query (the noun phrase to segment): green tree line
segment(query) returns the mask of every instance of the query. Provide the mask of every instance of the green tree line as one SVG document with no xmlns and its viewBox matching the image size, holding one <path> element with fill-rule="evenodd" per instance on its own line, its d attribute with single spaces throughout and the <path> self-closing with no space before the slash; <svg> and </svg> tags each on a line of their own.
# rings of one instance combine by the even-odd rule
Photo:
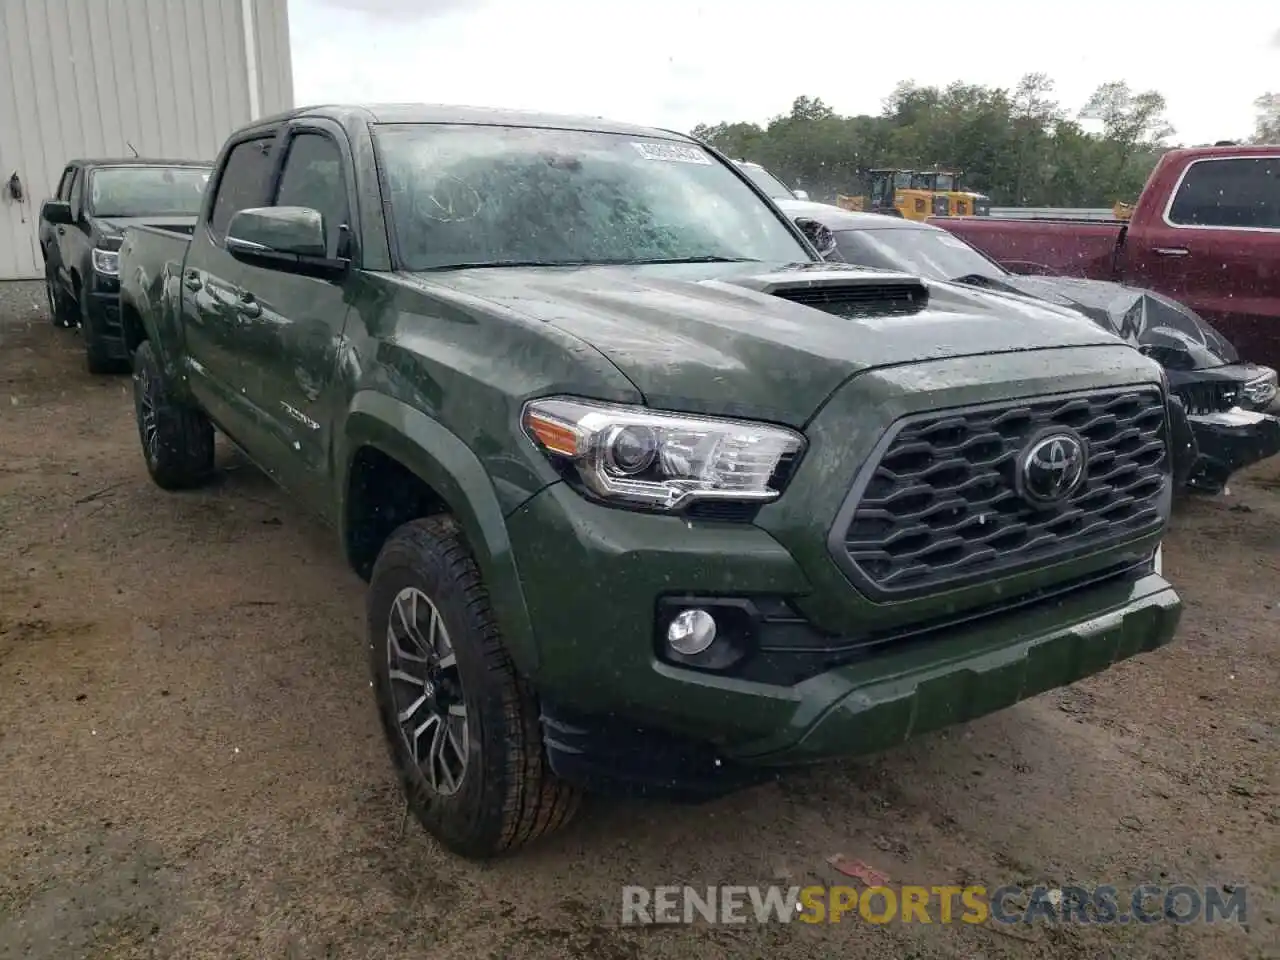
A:
<svg viewBox="0 0 1280 960">
<path fill-rule="evenodd" d="M 891 167 L 909 169 L 945 168 L 964 171 L 966 188 L 988 194 L 996 206 L 1110 207 L 1117 201 L 1134 202 L 1153 166 L 1175 132 L 1166 119 L 1166 99 L 1157 91 L 1135 91 L 1122 81 L 1103 83 L 1074 115 L 1053 98 L 1054 82 L 1043 73 L 1026 74 L 1013 89 L 958 83 L 942 88 L 903 82 L 885 100 L 879 115 L 841 116 L 819 98 L 797 96 L 789 114 L 776 117 L 764 125 L 741 122 L 702 123 L 691 132 L 731 156 L 761 163 L 790 184 L 806 189 L 814 200 L 832 201 L 837 194 L 866 194 L 868 169 Z M 1266 95 L 1258 100 L 1258 140 L 1279 139 L 1280 96 Z M 1082 122 L 1094 120 L 1092 132 Z"/>
</svg>

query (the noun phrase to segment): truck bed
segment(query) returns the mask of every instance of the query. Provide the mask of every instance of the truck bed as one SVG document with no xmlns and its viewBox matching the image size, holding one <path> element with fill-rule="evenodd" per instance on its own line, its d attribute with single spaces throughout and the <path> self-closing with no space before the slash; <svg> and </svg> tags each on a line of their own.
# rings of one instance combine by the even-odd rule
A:
<svg viewBox="0 0 1280 960">
<path fill-rule="evenodd" d="M 190 224 L 175 224 L 171 223 L 135 225 L 126 229 L 120 251 L 122 266 L 127 261 L 135 265 L 149 265 L 174 256 L 181 261 L 191 240 L 194 230 L 194 221 Z"/>
<path fill-rule="evenodd" d="M 190 223 L 167 223 L 131 226 L 125 230 L 119 253 L 119 267 L 122 319 L 128 324 L 125 304 L 129 304 L 129 311 L 156 310 L 160 316 L 167 315 L 165 304 L 180 293 L 180 279 L 195 225 L 194 220 Z M 164 326 L 158 335 L 171 344 L 176 331 Z"/>
<path fill-rule="evenodd" d="M 195 226 L 194 217 L 190 223 L 149 223 L 135 228 L 182 236 L 189 240 L 193 234 Z"/>
<path fill-rule="evenodd" d="M 1118 220 L 1112 208 L 1029 207 L 993 207 L 990 211 L 989 217 L 998 219 L 1035 220 L 1040 221 L 1049 220 L 1103 222 L 1110 222 Z"/>
<path fill-rule="evenodd" d="M 981 218 L 977 217 L 933 217 L 926 222 L 945 229 L 968 242 L 1013 273 L 1067 276 L 1106 280 L 1115 279 L 1117 250 L 1127 225 L 1118 219 L 1109 221 Z"/>
</svg>

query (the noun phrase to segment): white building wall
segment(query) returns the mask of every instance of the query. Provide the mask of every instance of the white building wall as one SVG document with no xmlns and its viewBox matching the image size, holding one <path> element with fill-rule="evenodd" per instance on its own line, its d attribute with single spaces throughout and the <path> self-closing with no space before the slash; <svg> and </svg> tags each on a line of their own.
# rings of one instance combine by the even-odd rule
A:
<svg viewBox="0 0 1280 960">
<path fill-rule="evenodd" d="M 141 156 L 178 159 L 212 159 L 229 133 L 255 118 L 293 107 L 287 0 L 0 0 L 0 280 L 43 277 L 43 265 L 36 239 L 40 202 L 52 195 L 67 160 L 79 157 L 128 157 L 135 149 Z M 25 198 L 15 201 L 6 185 L 16 172 Z"/>
</svg>

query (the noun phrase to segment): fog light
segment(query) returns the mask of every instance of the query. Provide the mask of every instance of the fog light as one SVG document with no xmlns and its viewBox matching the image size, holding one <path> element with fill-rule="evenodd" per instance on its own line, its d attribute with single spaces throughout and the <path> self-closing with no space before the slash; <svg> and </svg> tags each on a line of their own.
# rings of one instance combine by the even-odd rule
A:
<svg viewBox="0 0 1280 960">
<path fill-rule="evenodd" d="M 700 609 L 690 609 L 683 611 L 673 618 L 667 630 L 667 643 L 673 651 L 685 656 L 694 656 L 707 650 L 715 640 L 717 631 L 715 619 L 707 611 Z"/>
</svg>

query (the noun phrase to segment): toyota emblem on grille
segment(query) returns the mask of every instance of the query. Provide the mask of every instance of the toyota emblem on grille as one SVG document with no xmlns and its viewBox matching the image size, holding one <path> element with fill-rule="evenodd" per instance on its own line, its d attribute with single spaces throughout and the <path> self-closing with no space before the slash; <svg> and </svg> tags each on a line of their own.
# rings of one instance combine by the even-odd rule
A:
<svg viewBox="0 0 1280 960">
<path fill-rule="evenodd" d="M 1039 505 L 1049 505 L 1065 500 L 1078 490 L 1084 480 L 1087 463 L 1086 445 L 1079 436 L 1071 432 L 1055 431 L 1040 436 L 1028 444 L 1018 462 L 1017 477 L 1019 490 L 1025 499 Z"/>
</svg>

